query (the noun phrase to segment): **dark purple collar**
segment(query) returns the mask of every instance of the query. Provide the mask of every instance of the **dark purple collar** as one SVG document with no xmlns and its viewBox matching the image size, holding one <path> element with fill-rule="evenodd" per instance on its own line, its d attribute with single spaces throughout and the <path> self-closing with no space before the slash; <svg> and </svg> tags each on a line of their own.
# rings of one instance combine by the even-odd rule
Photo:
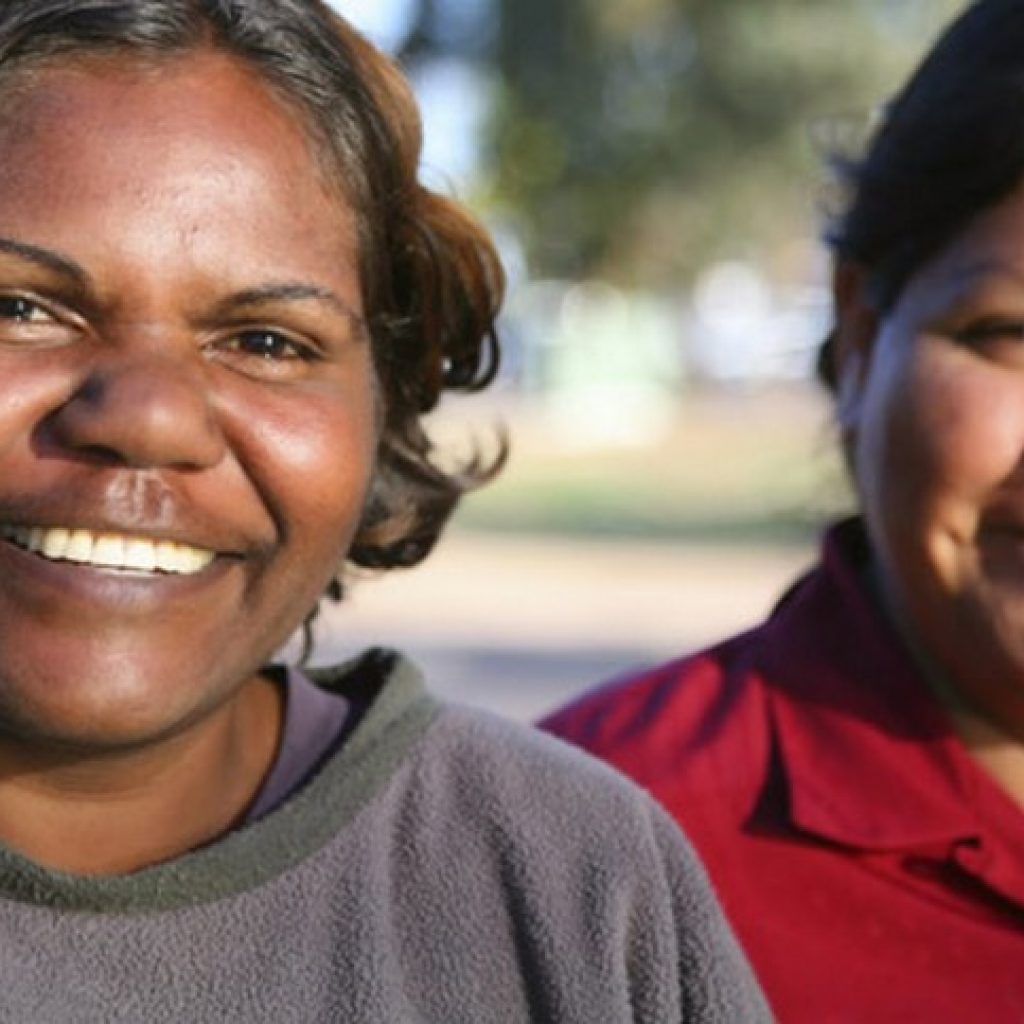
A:
<svg viewBox="0 0 1024 1024">
<path fill-rule="evenodd" d="M 274 764 L 245 816 L 243 824 L 249 824 L 271 812 L 303 785 L 313 775 L 329 754 L 336 750 L 354 723 L 355 716 L 352 702 L 340 694 L 320 688 L 299 670 L 289 667 L 275 676 L 282 681 L 285 708 L 281 740 Z"/>
</svg>

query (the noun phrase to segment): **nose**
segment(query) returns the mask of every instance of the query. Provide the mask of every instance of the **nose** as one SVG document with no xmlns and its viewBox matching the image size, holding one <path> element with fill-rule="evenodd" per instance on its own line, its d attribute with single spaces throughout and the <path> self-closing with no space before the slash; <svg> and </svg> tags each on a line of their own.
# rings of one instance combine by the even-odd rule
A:
<svg viewBox="0 0 1024 1024">
<path fill-rule="evenodd" d="M 65 447 L 125 465 L 140 468 L 166 467 L 203 468 L 216 464 L 223 455 L 225 443 L 210 401 L 209 385 L 201 364 L 158 353 L 129 355 L 114 352 L 92 365 L 90 372 L 53 416 L 50 423 L 59 442 Z"/>
</svg>

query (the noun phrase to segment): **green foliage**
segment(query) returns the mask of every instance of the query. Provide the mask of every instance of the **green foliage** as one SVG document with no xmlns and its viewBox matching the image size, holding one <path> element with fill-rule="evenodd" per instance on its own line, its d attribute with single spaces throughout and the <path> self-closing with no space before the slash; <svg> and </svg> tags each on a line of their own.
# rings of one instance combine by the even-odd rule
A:
<svg viewBox="0 0 1024 1024">
<path fill-rule="evenodd" d="M 871 114 L 906 74 L 936 30 L 960 4 L 942 0 L 501 0 L 501 29 L 497 51 L 501 85 L 487 148 L 494 200 L 515 220 L 526 242 L 532 269 L 536 274 L 571 277 L 599 274 L 622 283 L 671 288 L 685 283 L 697 269 L 715 257 L 747 256 L 762 260 L 796 236 L 813 233 L 821 214 L 823 156 L 835 142 L 862 135 Z"/>
</svg>

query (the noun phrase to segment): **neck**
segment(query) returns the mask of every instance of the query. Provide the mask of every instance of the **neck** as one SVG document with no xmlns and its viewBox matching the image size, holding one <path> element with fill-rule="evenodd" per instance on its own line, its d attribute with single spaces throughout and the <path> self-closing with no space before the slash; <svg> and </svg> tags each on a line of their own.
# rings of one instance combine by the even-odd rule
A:
<svg viewBox="0 0 1024 1024">
<path fill-rule="evenodd" d="M 40 864 L 69 873 L 91 875 L 126 874 L 167 860 L 215 839 L 236 824 L 254 798 L 276 755 L 283 709 L 277 686 L 265 678 L 255 677 L 235 697 L 188 731 L 140 749 L 98 753 L 37 748 L 15 740 L 0 740 L 0 841 Z"/>
</svg>

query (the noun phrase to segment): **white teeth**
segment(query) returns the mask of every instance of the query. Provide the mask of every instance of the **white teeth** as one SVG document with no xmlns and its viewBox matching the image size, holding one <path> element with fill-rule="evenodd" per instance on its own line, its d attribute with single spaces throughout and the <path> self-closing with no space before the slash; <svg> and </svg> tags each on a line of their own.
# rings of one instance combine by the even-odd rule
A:
<svg viewBox="0 0 1024 1024">
<path fill-rule="evenodd" d="M 25 549 L 54 560 L 62 560 L 108 568 L 150 572 L 156 571 L 178 574 L 194 574 L 208 566 L 216 556 L 212 551 L 166 540 L 156 541 L 145 538 L 108 533 L 96 534 L 84 529 L 0 526 L 0 535 Z"/>
<path fill-rule="evenodd" d="M 113 568 L 126 567 L 125 556 L 125 545 L 122 537 L 111 535 L 101 535 L 94 540 L 92 554 L 90 559 L 92 563 L 100 566 Z"/>
<path fill-rule="evenodd" d="M 181 546 L 167 541 L 162 541 L 155 545 L 154 556 L 156 567 L 166 572 L 180 572 L 187 571 L 187 567 L 181 565 L 182 558 L 180 559 Z"/>
<path fill-rule="evenodd" d="M 87 563 L 91 559 L 93 544 L 93 536 L 87 531 L 81 529 L 72 531 L 64 555 L 65 559 L 79 563 Z M 33 547 L 30 536 L 29 548 Z M 37 531 L 33 529 L 32 534 Z M 38 533 L 42 534 L 41 529 Z"/>
<path fill-rule="evenodd" d="M 166 548 L 162 545 L 156 550 L 157 566 L 166 571 L 183 573 L 187 574 L 198 572 L 208 564 L 212 557 L 209 552 L 181 545 L 169 544 Z"/>
<path fill-rule="evenodd" d="M 70 532 L 62 528 L 56 528 L 45 531 L 42 543 L 41 552 L 47 557 L 53 559 L 59 559 L 64 557 L 70 537 Z"/>
<path fill-rule="evenodd" d="M 136 570 L 153 571 L 156 567 L 156 545 L 149 541 L 138 539 L 126 539 L 123 546 L 123 552 L 124 564 Z"/>
</svg>

